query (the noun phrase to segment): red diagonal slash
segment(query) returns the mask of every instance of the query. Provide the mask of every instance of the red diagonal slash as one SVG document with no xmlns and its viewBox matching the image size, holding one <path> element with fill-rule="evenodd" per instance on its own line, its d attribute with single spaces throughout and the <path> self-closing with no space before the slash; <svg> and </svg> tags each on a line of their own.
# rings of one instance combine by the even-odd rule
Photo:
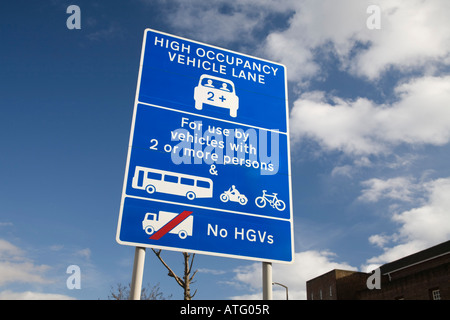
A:
<svg viewBox="0 0 450 320">
<path fill-rule="evenodd" d="M 149 238 L 150 239 L 154 240 L 158 240 L 167 233 L 174 228 L 183 221 L 190 215 L 194 212 L 190 211 L 183 211 L 183 212 L 175 217 L 170 221 Z"/>
</svg>

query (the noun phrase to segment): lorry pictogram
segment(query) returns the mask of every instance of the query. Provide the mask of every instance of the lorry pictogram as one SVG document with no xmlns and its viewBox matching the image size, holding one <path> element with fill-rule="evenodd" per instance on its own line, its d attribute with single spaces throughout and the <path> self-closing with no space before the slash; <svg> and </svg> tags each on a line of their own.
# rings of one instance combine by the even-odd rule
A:
<svg viewBox="0 0 450 320">
<path fill-rule="evenodd" d="M 154 213 L 150 212 L 146 213 L 143 221 L 142 222 L 142 227 L 145 232 L 149 235 L 153 235 L 151 238 L 157 240 L 165 234 L 168 233 L 177 234 L 181 239 L 185 239 L 188 236 L 192 236 L 193 228 L 193 217 L 189 211 L 184 211 L 180 214 L 164 211 L 159 211 L 159 213 Z M 159 232 L 161 236 L 154 238 L 160 230 L 166 232 Z M 154 236 L 153 234 L 156 232 Z"/>
</svg>

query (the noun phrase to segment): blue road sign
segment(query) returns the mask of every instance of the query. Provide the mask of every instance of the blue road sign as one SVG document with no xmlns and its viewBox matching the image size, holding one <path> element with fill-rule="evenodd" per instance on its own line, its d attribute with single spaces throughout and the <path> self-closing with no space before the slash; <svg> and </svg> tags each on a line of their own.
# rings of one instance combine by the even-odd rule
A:
<svg viewBox="0 0 450 320">
<path fill-rule="evenodd" d="M 148 29 L 145 29 L 140 67 L 116 239 L 120 244 L 200 253 L 271 262 L 293 262 L 293 235 L 286 71 L 283 65 Z"/>
</svg>

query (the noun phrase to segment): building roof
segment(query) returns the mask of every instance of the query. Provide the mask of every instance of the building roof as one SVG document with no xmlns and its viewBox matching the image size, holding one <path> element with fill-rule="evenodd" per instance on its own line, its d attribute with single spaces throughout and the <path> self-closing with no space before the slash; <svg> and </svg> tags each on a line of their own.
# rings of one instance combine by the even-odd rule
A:
<svg viewBox="0 0 450 320">
<path fill-rule="evenodd" d="M 413 265 L 445 255 L 450 253 L 450 240 L 445 242 L 444 242 L 437 245 L 410 255 L 405 257 L 383 265 L 380 268 L 382 274 L 388 274 L 405 268 Z"/>
</svg>

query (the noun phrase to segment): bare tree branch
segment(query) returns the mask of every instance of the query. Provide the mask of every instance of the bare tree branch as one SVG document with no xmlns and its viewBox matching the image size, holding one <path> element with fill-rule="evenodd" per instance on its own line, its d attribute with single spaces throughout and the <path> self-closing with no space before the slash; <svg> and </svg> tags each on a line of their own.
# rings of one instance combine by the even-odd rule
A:
<svg viewBox="0 0 450 320">
<path fill-rule="evenodd" d="M 191 294 L 190 288 L 190 284 L 195 283 L 192 281 L 198 270 L 196 270 L 191 276 L 191 273 L 195 256 L 195 253 L 192 255 L 186 252 L 183 252 L 184 264 L 184 274 L 183 279 L 176 275 L 174 271 L 170 268 L 161 256 L 162 250 L 156 250 L 152 248 L 152 250 L 158 258 L 163 264 L 169 272 L 169 276 L 173 277 L 176 281 L 184 290 L 184 300 L 190 300 L 196 295 L 197 291 L 196 289 L 194 293 L 195 294 Z"/>
<path fill-rule="evenodd" d="M 173 271 L 167 264 L 163 259 L 161 256 L 161 252 L 162 250 L 157 251 L 152 248 L 152 250 L 159 259 L 163 264 L 169 272 L 169 276 L 173 277 L 180 286 L 184 288 L 185 284 L 183 280 L 173 272 Z"/>
<path fill-rule="evenodd" d="M 188 272 L 190 273 L 192 269 L 193 261 L 194 263 L 195 254 L 195 252 L 192 256 L 191 262 L 190 263 Z"/>
<path fill-rule="evenodd" d="M 172 295 L 167 296 L 169 297 L 164 297 L 163 293 L 160 290 L 159 283 L 158 283 L 151 288 L 149 283 L 148 286 L 142 288 L 141 293 L 140 300 L 162 300 L 171 299 Z M 111 291 L 109 297 L 108 295 L 108 300 L 129 300 L 130 294 L 130 290 L 131 284 L 128 284 L 128 286 L 125 286 L 118 282 L 117 288 L 111 287 Z"/>
<path fill-rule="evenodd" d="M 195 271 L 192 276 L 191 276 L 189 280 L 190 280 L 191 283 L 194 283 L 194 281 L 192 281 L 198 270 L 195 270 Z"/>
</svg>

